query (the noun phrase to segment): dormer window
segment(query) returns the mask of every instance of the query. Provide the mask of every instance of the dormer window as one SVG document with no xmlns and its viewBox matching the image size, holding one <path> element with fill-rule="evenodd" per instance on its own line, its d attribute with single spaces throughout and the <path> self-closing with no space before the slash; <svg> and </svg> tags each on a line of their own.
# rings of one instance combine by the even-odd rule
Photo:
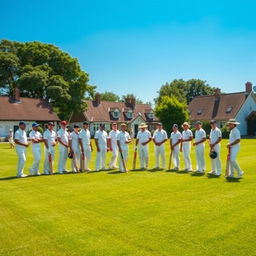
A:
<svg viewBox="0 0 256 256">
<path fill-rule="evenodd" d="M 154 118 L 154 114 L 153 110 L 148 110 L 150 111 L 146 111 L 146 113 L 145 113 L 147 118 L 149 119 L 153 119 Z"/>
<path fill-rule="evenodd" d="M 226 113 L 231 113 L 231 112 L 233 108 L 232 105 L 231 107 L 229 107 L 226 109 Z"/>
<path fill-rule="evenodd" d="M 119 119 L 120 113 L 119 109 L 111 109 L 111 114 L 114 119 Z"/>
<path fill-rule="evenodd" d="M 197 111 L 197 115 L 201 115 L 202 114 L 202 110 L 201 109 Z"/>
<path fill-rule="evenodd" d="M 131 110 L 129 110 L 125 112 L 125 115 L 127 119 L 132 119 L 133 115 L 133 111 Z"/>
</svg>

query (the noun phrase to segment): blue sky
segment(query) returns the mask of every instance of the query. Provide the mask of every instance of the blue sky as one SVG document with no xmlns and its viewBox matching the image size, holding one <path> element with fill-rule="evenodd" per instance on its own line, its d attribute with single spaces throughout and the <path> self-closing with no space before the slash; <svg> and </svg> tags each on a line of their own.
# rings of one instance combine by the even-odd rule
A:
<svg viewBox="0 0 256 256">
<path fill-rule="evenodd" d="M 156 1 L 150 0 L 89 0 L 55 0 L 44 0 L 6 1 L 0 0 L 0 9 L 2 24 L 0 28 L 0 38 L 21 41 L 32 41 L 36 40 L 54 44 L 78 59 L 83 69 L 90 74 L 90 83 L 97 86 L 98 92 L 111 91 L 120 94 L 133 93 L 145 101 L 152 101 L 156 96 L 161 85 L 176 78 L 190 79 L 195 78 L 206 80 L 210 85 L 220 87 L 224 92 L 240 91 L 244 89 L 244 82 L 249 81 L 256 85 L 256 1 L 243 0 L 231 1 L 161 0 Z"/>
</svg>

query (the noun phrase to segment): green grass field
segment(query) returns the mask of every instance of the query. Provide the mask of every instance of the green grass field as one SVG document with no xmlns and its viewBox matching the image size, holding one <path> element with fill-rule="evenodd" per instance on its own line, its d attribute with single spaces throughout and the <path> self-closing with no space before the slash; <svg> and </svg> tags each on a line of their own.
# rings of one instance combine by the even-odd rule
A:
<svg viewBox="0 0 256 256">
<path fill-rule="evenodd" d="M 9 179 L 5 178 L 16 175 L 16 155 L 14 150 L 8 149 L 8 144 L 0 144 L 1 167 L 0 172 L 0 256 L 45 256 L 124 255 L 138 256 L 149 255 L 155 256 L 188 255 L 218 256 L 233 255 L 256 255 L 256 199 L 255 140 L 242 140 L 242 149 L 238 158 L 241 166 L 245 173 L 245 177 L 237 182 L 227 182 L 223 176 L 219 178 L 208 178 L 204 176 L 192 176 L 188 174 L 181 174 L 165 171 L 132 171 L 126 174 L 120 174 L 115 171 L 93 173 L 72 174 L 32 177 L 21 179 Z M 226 141 L 222 141 L 223 172 L 225 168 Z M 28 168 L 32 161 L 31 149 L 29 149 L 25 173 L 28 173 Z M 153 148 L 151 144 L 150 168 L 154 166 L 153 159 Z M 210 167 L 208 155 L 207 157 L 207 171 Z M 195 168 L 194 153 L 193 149 L 193 165 Z M 130 159 L 129 168 L 133 164 Z M 93 160 L 90 167 L 94 167 Z"/>
</svg>

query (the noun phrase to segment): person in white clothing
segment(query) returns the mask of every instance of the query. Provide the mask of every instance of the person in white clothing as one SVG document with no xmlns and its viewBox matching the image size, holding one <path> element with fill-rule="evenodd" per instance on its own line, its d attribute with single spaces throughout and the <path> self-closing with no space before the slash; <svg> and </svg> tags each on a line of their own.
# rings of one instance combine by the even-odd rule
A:
<svg viewBox="0 0 256 256">
<path fill-rule="evenodd" d="M 151 136 L 150 132 L 145 128 L 149 127 L 144 123 L 141 123 L 139 127 L 140 130 L 137 135 L 136 142 L 136 148 L 138 144 L 139 145 L 138 147 L 140 162 L 140 168 L 143 169 L 147 169 L 148 167 L 149 158 L 148 153 L 149 155 L 148 148 L 148 144 L 151 140 Z"/>
<path fill-rule="evenodd" d="M 93 150 L 91 142 L 91 135 L 89 129 L 89 122 L 85 121 L 83 124 L 83 129 L 80 131 L 79 136 L 79 142 L 81 150 L 81 160 L 84 160 L 85 164 L 85 166 L 84 167 L 87 172 L 91 170 L 89 167 L 90 159 L 91 161 L 91 153 Z"/>
<path fill-rule="evenodd" d="M 32 126 L 32 131 L 30 132 L 29 137 L 32 142 L 32 152 L 34 157 L 34 161 L 30 169 L 30 175 L 40 175 L 39 168 L 39 166 L 41 158 L 41 147 L 40 143 L 44 142 L 42 135 L 38 130 L 39 124 L 35 123 L 33 123 Z"/>
<path fill-rule="evenodd" d="M 49 159 L 51 159 L 52 163 L 52 167 L 53 165 L 55 153 L 55 148 L 57 141 L 57 136 L 55 131 L 53 130 L 54 124 L 53 122 L 49 122 L 47 126 L 47 130 L 43 133 L 43 137 L 45 146 L 45 153 L 44 170 L 44 174 L 46 175 L 51 174 L 50 171 L 50 164 Z"/>
<path fill-rule="evenodd" d="M 180 132 L 178 130 L 178 126 L 177 124 L 173 124 L 171 136 L 170 134 L 170 145 L 172 152 L 172 159 L 171 159 L 174 165 L 173 171 L 174 170 L 178 171 L 180 167 L 180 159 L 179 154 L 180 150 L 180 146 L 182 138 L 182 136 Z"/>
<path fill-rule="evenodd" d="M 106 152 L 108 151 L 107 142 L 107 132 L 103 129 L 105 129 L 105 125 L 104 124 L 100 124 L 100 126 L 99 130 L 97 130 L 94 137 L 97 150 L 96 163 L 96 171 L 105 170 L 106 170 Z"/>
<path fill-rule="evenodd" d="M 111 169 L 115 169 L 117 168 L 116 163 L 117 165 L 118 152 L 117 137 L 120 132 L 117 128 L 117 124 L 115 123 L 112 124 L 112 129 L 109 134 L 108 139 L 108 145 L 109 149 L 112 153 L 112 156 L 110 161 L 109 166 Z"/>
<path fill-rule="evenodd" d="M 18 156 L 17 175 L 17 177 L 27 177 L 27 175 L 25 175 L 23 171 L 26 160 L 26 149 L 29 145 L 27 139 L 26 130 L 25 132 L 26 126 L 25 122 L 21 121 L 19 123 L 19 128 L 15 133 L 14 141 L 15 143 L 16 152 Z"/>
<path fill-rule="evenodd" d="M 71 152 L 73 156 L 72 161 L 72 172 L 80 172 L 80 156 L 81 154 L 79 144 L 79 126 L 75 124 L 73 132 L 70 133 L 69 138 L 69 142 L 70 152 Z"/>
<path fill-rule="evenodd" d="M 129 134 L 126 130 L 127 130 L 127 126 L 124 122 L 122 125 L 121 123 L 121 130 L 117 136 L 117 143 L 120 154 L 119 159 L 119 168 L 120 172 L 125 172 L 125 170 L 122 162 L 121 155 L 121 151 L 127 168 L 128 154 L 128 144 L 131 143 L 131 138 Z"/>
<path fill-rule="evenodd" d="M 67 122 L 65 121 L 61 121 L 60 124 L 61 128 L 58 130 L 57 135 L 57 140 L 59 143 L 59 152 L 58 169 L 58 173 L 60 173 L 60 174 L 68 172 L 66 169 L 66 162 L 68 157 L 69 139 L 69 135 L 67 131 L 66 132 Z"/>
<path fill-rule="evenodd" d="M 162 168 L 165 169 L 166 165 L 165 153 L 165 149 L 164 144 L 167 140 L 168 139 L 166 131 L 164 130 L 163 129 L 162 123 L 157 123 L 157 129 L 158 130 L 154 131 L 153 137 L 153 141 L 155 145 L 155 169 L 159 169 L 160 165 L 159 163 L 159 159 L 161 156 Z"/>
<path fill-rule="evenodd" d="M 14 148 L 15 142 L 14 144 L 13 137 L 13 131 L 11 128 L 9 131 L 8 139 L 10 146 L 11 149 Z"/>
<path fill-rule="evenodd" d="M 210 150 L 216 152 L 217 154 L 216 158 L 212 159 L 211 157 L 211 170 L 209 173 L 209 174 L 217 176 L 220 176 L 221 174 L 221 164 L 220 155 L 221 147 L 220 143 L 222 139 L 222 134 L 221 130 L 217 127 L 217 124 L 215 120 L 211 120 L 210 124 L 211 126 L 211 130 L 209 138 L 210 148 Z"/>
<path fill-rule="evenodd" d="M 185 164 L 185 171 L 188 172 L 192 172 L 192 164 L 190 156 L 191 146 L 191 142 L 193 139 L 193 134 L 191 130 L 190 129 L 189 130 L 190 126 L 188 122 L 184 122 L 182 126 L 183 130 L 182 134 L 182 138 L 181 142 L 182 142 L 181 146 L 181 150 L 183 153 L 184 160 Z"/>
<path fill-rule="evenodd" d="M 196 130 L 195 133 L 195 141 L 192 145 L 196 147 L 196 160 L 197 164 L 196 171 L 194 172 L 198 173 L 203 174 L 205 170 L 205 157 L 204 155 L 205 149 L 206 133 L 204 129 L 202 129 L 202 123 L 201 121 L 197 121 L 195 125 Z"/>
<path fill-rule="evenodd" d="M 240 138 L 241 140 L 240 132 L 237 127 L 240 123 L 238 122 L 234 119 L 230 119 L 227 123 L 227 124 L 230 129 L 229 142 L 227 146 L 230 152 L 230 156 L 229 173 L 227 177 L 229 177 L 233 178 L 234 176 L 234 171 L 236 170 L 238 174 L 239 179 L 240 178 L 243 176 L 244 172 L 240 167 L 237 161 L 236 160 L 237 155 L 240 149 Z"/>
</svg>

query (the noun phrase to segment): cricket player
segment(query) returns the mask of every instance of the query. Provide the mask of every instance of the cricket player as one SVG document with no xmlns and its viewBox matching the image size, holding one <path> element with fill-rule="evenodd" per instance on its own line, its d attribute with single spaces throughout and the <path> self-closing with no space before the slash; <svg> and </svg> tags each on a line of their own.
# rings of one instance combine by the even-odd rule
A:
<svg viewBox="0 0 256 256">
<path fill-rule="evenodd" d="M 195 125 L 196 130 L 195 133 L 195 141 L 192 145 L 196 147 L 196 160 L 197 164 L 196 171 L 194 172 L 203 174 L 205 170 L 205 158 L 204 153 L 205 149 L 206 133 L 204 129 L 202 127 L 202 123 L 201 121 L 197 121 Z"/>
<path fill-rule="evenodd" d="M 19 124 L 19 128 L 15 133 L 14 141 L 15 143 L 16 152 L 18 156 L 17 175 L 17 177 L 21 178 L 23 177 L 27 177 L 27 175 L 23 173 L 24 166 L 26 161 L 26 149 L 29 145 L 27 139 L 26 130 L 25 132 L 26 126 L 26 125 L 24 121 L 20 121 Z"/>
<path fill-rule="evenodd" d="M 53 166 L 54 159 L 55 153 L 55 148 L 57 141 L 57 135 L 55 131 L 53 130 L 54 126 L 54 124 L 53 122 L 49 122 L 47 126 L 47 130 L 44 132 L 43 136 L 45 147 L 45 153 L 44 170 L 44 174 L 47 175 L 51 174 L 50 172 L 54 170 L 51 170 L 51 166 Z M 51 164 L 50 162 L 49 160 L 51 160 Z"/>
<path fill-rule="evenodd" d="M 61 121 L 60 124 L 61 128 L 58 130 L 57 135 L 57 140 L 59 143 L 59 154 L 58 169 L 58 173 L 60 173 L 60 174 L 68 172 L 66 169 L 66 162 L 68 157 L 69 139 L 69 135 L 66 129 L 67 125 L 67 122 L 65 121 Z"/>
<path fill-rule="evenodd" d="M 74 129 L 69 136 L 69 144 L 70 150 L 73 154 L 72 163 L 72 172 L 79 172 L 80 170 L 80 156 L 81 154 L 79 144 L 79 126 L 75 124 L 74 127 Z"/>
<path fill-rule="evenodd" d="M 14 148 L 15 142 L 14 144 L 13 137 L 13 131 L 11 128 L 9 131 L 8 139 L 10 146 L 11 149 Z"/>
<path fill-rule="evenodd" d="M 240 149 L 240 138 L 241 140 L 240 132 L 237 127 L 240 123 L 238 122 L 234 119 L 230 119 L 227 123 L 227 124 L 230 129 L 229 142 L 227 146 L 227 147 L 230 151 L 230 157 L 229 172 L 229 176 L 227 177 L 234 177 L 234 171 L 236 170 L 239 178 L 243 176 L 244 172 L 245 171 L 242 171 L 239 165 L 236 160 L 237 155 Z"/>
<path fill-rule="evenodd" d="M 173 171 L 174 170 L 178 171 L 180 167 L 180 159 L 179 155 L 181 142 L 182 138 L 182 136 L 178 129 L 178 125 L 177 124 L 173 124 L 172 128 L 172 132 L 170 136 L 170 145 L 172 152 L 172 161 L 174 165 Z"/>
<path fill-rule="evenodd" d="M 149 127 L 144 123 L 141 123 L 139 127 L 140 130 L 137 135 L 136 142 L 136 147 L 138 146 L 139 155 L 140 161 L 140 168 L 143 169 L 148 169 L 149 156 L 147 155 L 149 154 L 148 149 L 148 144 L 151 140 L 151 136 L 150 132 L 145 128 Z"/>
<path fill-rule="evenodd" d="M 188 172 L 192 172 L 192 164 L 190 156 L 191 146 L 191 142 L 193 139 L 193 134 L 191 130 L 190 129 L 189 130 L 190 126 L 188 122 L 184 122 L 182 126 L 183 130 L 182 134 L 182 138 L 181 142 L 182 142 L 181 150 L 183 153 L 184 160 L 185 164 L 185 171 Z"/>
<path fill-rule="evenodd" d="M 108 145 L 109 149 L 112 153 L 112 155 L 111 160 L 109 164 L 109 168 L 114 169 L 116 169 L 117 168 L 116 163 L 117 165 L 118 152 L 117 137 L 120 132 L 117 128 L 117 124 L 115 123 L 112 124 L 112 129 L 109 134 L 108 139 Z"/>
<path fill-rule="evenodd" d="M 161 157 L 162 168 L 165 169 L 166 165 L 165 152 L 164 144 L 167 140 L 168 139 L 166 131 L 163 128 L 162 123 L 157 123 L 157 130 L 154 132 L 153 137 L 153 141 L 155 145 L 155 169 L 159 169 L 160 168 L 159 159 Z"/>
<path fill-rule="evenodd" d="M 29 135 L 29 137 L 32 143 L 32 151 L 34 159 L 34 161 L 30 169 L 30 175 L 40 175 L 39 168 L 39 166 L 41 158 L 41 147 L 40 143 L 44 142 L 44 140 L 41 133 L 38 130 L 39 124 L 37 123 L 33 123 L 32 126 L 32 130 Z"/>
<path fill-rule="evenodd" d="M 80 131 L 79 136 L 79 142 L 81 150 L 81 158 L 84 158 L 85 166 L 84 165 L 85 171 L 90 171 L 89 165 L 91 158 L 91 153 L 93 150 L 91 142 L 91 135 L 89 129 L 89 124 L 86 120 L 83 124 L 83 129 Z"/>
<path fill-rule="evenodd" d="M 125 172 L 125 167 L 124 169 L 123 163 L 121 157 L 121 153 L 122 151 L 123 158 L 126 166 L 127 168 L 128 152 L 128 144 L 131 143 L 131 138 L 129 134 L 126 130 L 127 130 L 127 125 L 124 123 L 122 123 L 121 126 L 121 130 L 117 136 L 117 143 L 120 154 L 119 159 L 119 168 L 120 172 Z"/>
<path fill-rule="evenodd" d="M 209 173 L 209 174 L 219 176 L 221 175 L 221 162 L 220 157 L 221 145 L 220 143 L 222 139 L 222 134 L 221 130 L 217 127 L 217 124 L 215 120 L 212 120 L 210 121 L 211 129 L 209 140 L 210 146 L 211 151 L 215 151 L 217 153 L 217 157 L 215 159 L 211 159 L 211 170 Z"/>
<path fill-rule="evenodd" d="M 94 137 L 97 150 L 96 163 L 96 171 L 105 170 L 106 170 L 106 152 L 108 151 L 107 142 L 107 136 L 108 138 L 107 132 L 103 129 L 105 129 L 105 125 L 104 124 L 100 124 L 99 130 L 97 130 Z"/>
</svg>

